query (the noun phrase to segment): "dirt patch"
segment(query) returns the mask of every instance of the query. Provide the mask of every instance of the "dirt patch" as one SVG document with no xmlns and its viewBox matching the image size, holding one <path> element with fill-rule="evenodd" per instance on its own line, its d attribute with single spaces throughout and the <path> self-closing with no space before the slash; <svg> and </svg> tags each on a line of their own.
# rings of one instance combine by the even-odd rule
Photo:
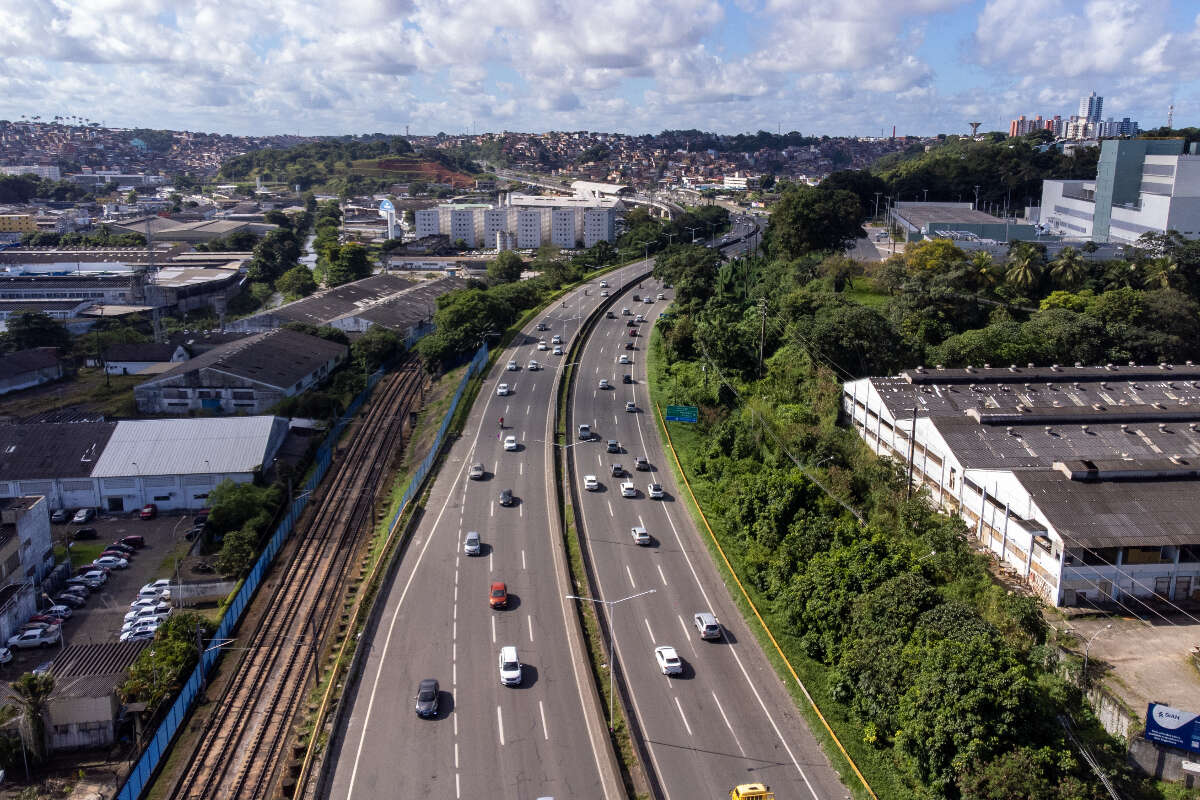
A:
<svg viewBox="0 0 1200 800">
<path fill-rule="evenodd" d="M 132 388 L 145 381 L 146 376 L 105 376 L 101 369 L 82 368 L 72 377 L 5 395 L 0 402 L 0 415 L 22 419 L 37 415 L 70 414 L 85 416 L 129 417 L 137 415 Z"/>
<path fill-rule="evenodd" d="M 359 161 L 352 168 L 353 173 L 375 178 L 413 179 L 452 185 L 457 188 L 469 188 L 474 186 L 474 177 L 449 169 L 437 162 L 394 158 Z"/>
</svg>

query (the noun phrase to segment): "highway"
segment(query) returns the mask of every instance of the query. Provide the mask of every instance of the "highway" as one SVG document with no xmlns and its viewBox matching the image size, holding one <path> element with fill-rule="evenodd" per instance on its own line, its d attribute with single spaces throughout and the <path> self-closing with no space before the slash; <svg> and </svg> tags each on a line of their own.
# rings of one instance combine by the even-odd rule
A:
<svg viewBox="0 0 1200 800">
<path fill-rule="evenodd" d="M 595 438 L 570 449 L 579 483 L 594 474 L 601 485 L 594 491 L 578 490 L 585 535 L 596 573 L 596 595 L 610 602 L 651 590 L 655 592 L 615 605 L 612 621 L 617 651 L 665 798 L 676 800 L 718 797 L 740 782 L 762 781 L 787 800 L 841 798 L 849 796 L 738 612 L 684 506 L 656 430 L 648 397 L 645 359 L 652 323 L 669 303 L 671 292 L 648 280 L 640 294 L 665 292 L 666 300 L 647 305 L 623 299 L 616 303 L 616 318 L 599 322 L 581 353 L 572 409 L 573 436 L 581 422 L 591 425 Z M 683 675 L 670 677 L 661 673 L 653 651 L 660 645 L 674 646 L 684 662 Z M 701 640 L 692 622 L 695 612 L 714 612 L 724 627 L 720 640 Z M 635 544 L 632 527 L 645 527 L 651 537 L 649 546 Z M 649 319 L 631 329 L 621 307 Z M 637 497 L 623 497 L 619 485 L 623 479 L 634 482 Z M 647 488 L 652 481 L 663 485 L 664 499 L 650 499 Z M 612 463 L 622 463 L 628 478 L 612 477 Z M 633 469 L 638 456 L 648 459 L 650 471 Z M 607 452 L 610 438 L 619 441 L 620 453 Z M 632 358 L 628 366 L 617 362 L 623 355 Z M 602 378 L 613 388 L 599 388 Z"/>
<path fill-rule="evenodd" d="M 344 736 L 334 737 L 328 758 L 335 760 L 328 795 L 333 798 L 507 798 L 511 800 L 598 798 L 613 800 L 624 795 L 611 761 L 601 717 L 590 698 L 592 676 L 585 655 L 571 648 L 566 616 L 574 613 L 562 573 L 564 555 L 550 523 L 556 510 L 552 458 L 554 389 L 565 358 L 537 348 L 540 337 L 562 336 L 565 351 L 582 318 L 602 300 L 598 281 L 576 290 L 537 319 L 550 329 L 539 333 L 532 322 L 501 355 L 485 381 L 460 438 L 454 442 L 434 482 L 427 505 L 391 583 L 380 596 L 385 606 L 378 627 L 365 632 L 360 646 L 369 648 L 364 672 L 342 702 L 353 703 Z M 428 677 L 440 681 L 440 709 L 434 718 L 418 718 L 413 709 L 418 683 Z M 521 686 L 501 686 L 498 665 L 500 647 L 514 644 L 524 665 Z M 491 610 L 488 591 L 492 581 L 506 581 L 510 598 L 507 610 Z M 462 542 L 468 530 L 481 534 L 482 546 L 479 556 L 464 555 Z M 645 261 L 606 276 L 613 286 L 649 268 Z M 501 489 L 512 489 L 515 504 L 505 508 L 496 501 Z M 521 445 L 517 452 L 505 452 L 501 438 L 512 435 Z M 485 464 L 484 480 L 468 479 L 471 464 Z M 500 382 L 512 387 L 508 397 L 496 394 Z M 539 360 L 544 369 L 529 371 L 529 359 Z M 509 358 L 520 364 L 516 372 L 505 369 Z"/>
</svg>

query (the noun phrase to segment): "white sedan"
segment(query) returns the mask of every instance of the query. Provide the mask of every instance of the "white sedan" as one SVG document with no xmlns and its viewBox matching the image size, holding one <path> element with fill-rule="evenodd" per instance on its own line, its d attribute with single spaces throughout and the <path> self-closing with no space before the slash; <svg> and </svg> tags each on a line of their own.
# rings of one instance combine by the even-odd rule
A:
<svg viewBox="0 0 1200 800">
<path fill-rule="evenodd" d="M 553 350 L 553 355 L 559 356 L 563 355 L 563 348 L 560 346 L 555 346 Z"/>
<path fill-rule="evenodd" d="M 537 349 L 540 351 L 545 351 L 549 349 L 549 346 L 544 339 L 539 342 Z"/>
<path fill-rule="evenodd" d="M 509 360 L 506 367 L 507 371 L 517 371 L 519 368 L 517 361 L 513 360 Z"/>
<path fill-rule="evenodd" d="M 629 356 L 625 354 L 621 354 L 618 359 L 618 363 L 623 364 L 630 364 L 631 362 Z"/>
<path fill-rule="evenodd" d="M 509 384 L 505 383 L 500 383 L 497 387 L 497 392 L 496 392 L 498 396 L 505 396 L 509 395 L 510 389 Z"/>
<path fill-rule="evenodd" d="M 538 361 L 531 359 L 526 366 L 529 371 L 536 371 L 540 369 L 540 365 Z"/>
<path fill-rule="evenodd" d="M 92 566 L 100 567 L 122 569 L 126 569 L 129 565 L 126 559 L 113 556 L 103 556 L 92 561 Z"/>
<path fill-rule="evenodd" d="M 584 475 L 584 488 L 589 491 L 595 491 L 599 489 L 599 483 L 596 475 Z"/>
<path fill-rule="evenodd" d="M 518 451 L 518 442 L 516 436 L 509 436 L 505 437 L 503 445 L 505 451 Z"/>
<path fill-rule="evenodd" d="M 660 483 L 650 483 L 648 486 L 648 496 L 652 499 L 662 499 L 664 496 L 664 492 Z"/>
<path fill-rule="evenodd" d="M 660 646 L 655 648 L 655 657 L 660 669 L 664 675 L 678 675 L 683 673 L 683 663 L 674 647 L 668 646 Z"/>
<path fill-rule="evenodd" d="M 637 496 L 637 491 L 633 481 L 625 481 L 620 484 L 620 488 L 622 496 L 628 498 L 633 498 Z"/>
<path fill-rule="evenodd" d="M 61 629 L 57 626 L 52 626 L 47 628 L 27 630 L 10 637 L 7 643 L 9 648 L 18 649 L 45 647 L 57 643 L 61 640 Z"/>
</svg>

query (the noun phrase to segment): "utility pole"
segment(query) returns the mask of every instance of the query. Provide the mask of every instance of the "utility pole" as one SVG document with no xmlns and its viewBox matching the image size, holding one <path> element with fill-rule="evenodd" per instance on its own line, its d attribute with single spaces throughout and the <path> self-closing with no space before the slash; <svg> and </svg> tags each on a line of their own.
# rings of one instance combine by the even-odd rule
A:
<svg viewBox="0 0 1200 800">
<path fill-rule="evenodd" d="M 878 191 L 874 192 L 875 198 L 875 208 L 874 217 L 877 221 L 878 217 L 879 200 L 882 193 Z"/>
<path fill-rule="evenodd" d="M 759 299 L 759 306 L 761 321 L 759 350 L 758 355 L 758 376 L 761 380 L 762 372 L 763 353 L 765 336 L 765 323 L 767 303 L 765 297 Z"/>
<path fill-rule="evenodd" d="M 974 209 L 978 211 L 979 203 L 979 191 L 981 187 L 978 185 L 974 185 L 975 198 L 975 202 Z"/>
<path fill-rule="evenodd" d="M 915 452 L 915 432 L 917 413 L 917 407 L 913 407 L 912 412 L 912 418 L 909 435 L 909 447 L 907 477 L 907 488 L 906 499 L 910 499 L 912 494 L 913 463 Z"/>
</svg>

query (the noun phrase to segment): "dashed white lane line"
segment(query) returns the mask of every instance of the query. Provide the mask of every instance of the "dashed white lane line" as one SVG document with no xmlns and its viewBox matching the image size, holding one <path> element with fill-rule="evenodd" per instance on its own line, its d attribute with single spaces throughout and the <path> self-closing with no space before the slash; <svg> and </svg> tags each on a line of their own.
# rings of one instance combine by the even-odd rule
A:
<svg viewBox="0 0 1200 800">
<path fill-rule="evenodd" d="M 522 549 L 521 554 L 522 570 L 526 569 L 526 554 L 524 549 Z"/>
<path fill-rule="evenodd" d="M 504 727 L 503 729 L 502 709 L 498 704 L 496 708 L 499 740 L 501 746 L 505 746 Z"/>
<path fill-rule="evenodd" d="M 523 462 L 519 462 L 519 475 L 523 475 L 523 463 L 525 462 L 521 461 Z"/>
<path fill-rule="evenodd" d="M 662 569 L 661 564 L 656 564 L 657 569 L 660 575 L 660 577 L 663 583 L 664 587 L 669 586 L 668 582 Z"/>
<path fill-rule="evenodd" d="M 549 740 L 548 729 L 545 716 L 543 703 L 540 699 L 538 702 L 540 715 L 544 734 L 544 739 L 548 741 Z"/>
<path fill-rule="evenodd" d="M 497 640 L 496 634 L 495 615 L 490 618 L 491 622 L 491 635 L 492 643 L 495 644 Z"/>
<path fill-rule="evenodd" d="M 693 733 L 684 714 L 679 698 L 675 696 L 674 700 L 684 726 L 689 736 L 693 736 Z"/>
<path fill-rule="evenodd" d="M 615 516 L 611 501 L 606 501 L 609 510 L 610 516 L 611 517 Z"/>
<path fill-rule="evenodd" d="M 723 719 L 742 756 L 746 757 L 746 752 L 735 732 L 721 704 L 715 691 L 713 691 L 712 696 Z"/>
<path fill-rule="evenodd" d="M 529 416 L 531 409 L 531 405 L 527 405 L 526 416 Z"/>
<path fill-rule="evenodd" d="M 649 622 L 647 618 L 643 618 L 644 623 L 649 635 L 650 640 L 653 642 L 657 641 Z"/>
<path fill-rule="evenodd" d="M 528 630 L 529 641 L 532 643 L 534 640 L 534 633 L 533 629 L 532 616 L 527 616 Z"/>
<path fill-rule="evenodd" d="M 687 626 L 682 616 L 676 615 L 682 629 L 684 640 L 692 644 L 693 640 Z M 694 643 L 692 647 L 695 653 Z"/>
<path fill-rule="evenodd" d="M 636 584 L 634 579 L 630 568 L 628 564 L 626 564 L 625 567 L 627 574 L 628 578 L 632 588 L 636 588 Z"/>
<path fill-rule="evenodd" d="M 488 559 L 489 567 L 489 572 L 494 572 L 493 564 L 494 554 L 494 550 L 489 553 L 489 561 Z"/>
<path fill-rule="evenodd" d="M 461 792 L 460 775 L 457 771 L 455 774 L 456 795 L 456 799 L 461 798 Z"/>
<path fill-rule="evenodd" d="M 459 746 L 457 742 L 455 742 L 454 747 L 454 759 L 455 769 L 458 769 L 460 765 L 459 750 Z"/>
</svg>

